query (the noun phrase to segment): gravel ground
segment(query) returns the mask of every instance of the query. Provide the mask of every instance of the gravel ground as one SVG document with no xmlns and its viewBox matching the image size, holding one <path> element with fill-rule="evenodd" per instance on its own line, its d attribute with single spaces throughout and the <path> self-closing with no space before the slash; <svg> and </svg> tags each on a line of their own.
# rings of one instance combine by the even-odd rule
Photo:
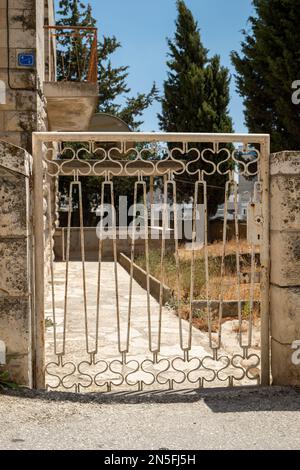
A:
<svg viewBox="0 0 300 470">
<path fill-rule="evenodd" d="M 219 390 L 125 394 L 83 395 L 35 392 L 31 391 L 11 392 L 0 395 L 0 449 L 96 449 L 113 450 L 144 449 L 148 450 L 168 449 L 172 450 L 207 449 L 300 449 L 300 390 L 287 388 L 272 387 L 274 388 L 242 388 Z"/>
</svg>

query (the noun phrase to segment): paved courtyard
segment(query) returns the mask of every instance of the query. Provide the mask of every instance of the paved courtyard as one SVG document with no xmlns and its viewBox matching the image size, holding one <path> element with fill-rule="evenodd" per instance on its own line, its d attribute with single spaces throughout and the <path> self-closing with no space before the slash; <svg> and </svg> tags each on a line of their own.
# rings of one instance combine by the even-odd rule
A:
<svg viewBox="0 0 300 470">
<path fill-rule="evenodd" d="M 253 366 L 250 372 L 255 375 L 259 352 L 257 349 L 250 351 L 256 355 L 248 361 L 242 358 L 236 334 L 229 325 L 224 324 L 224 342 L 226 349 L 220 348 L 218 360 L 213 360 L 209 342 L 208 334 L 192 327 L 192 347 L 188 357 L 183 360 L 184 354 L 181 346 L 187 348 L 189 337 L 189 323 L 182 319 L 182 342 L 180 346 L 180 330 L 179 319 L 170 308 L 163 307 L 161 321 L 161 343 L 160 354 L 155 362 L 151 351 L 159 350 L 158 333 L 160 324 L 159 319 L 159 303 L 150 295 L 150 325 L 148 316 L 146 291 L 134 281 L 132 285 L 132 296 L 129 295 L 130 277 L 125 269 L 117 265 L 117 285 L 114 262 L 105 262 L 101 264 L 99 304 L 99 317 L 97 325 L 97 300 L 98 264 L 93 262 L 85 263 L 87 311 L 85 315 L 82 268 L 82 263 L 78 262 L 69 263 L 66 319 L 64 322 L 64 306 L 66 263 L 54 263 L 56 343 L 54 340 L 54 327 L 52 323 L 52 293 L 49 287 L 46 307 L 47 329 L 46 338 L 47 384 L 54 388 L 60 387 L 72 390 L 79 383 L 79 390 L 106 390 L 111 389 L 138 390 L 143 382 L 143 389 L 179 387 L 186 382 L 190 386 L 199 386 L 203 378 L 206 386 L 225 386 L 228 382 L 228 376 L 232 375 L 237 379 L 236 384 L 240 381 L 245 384 L 253 383 L 253 376 L 244 377 L 243 368 Z M 116 292 L 117 290 L 120 314 L 118 323 L 116 311 Z M 128 336 L 129 353 L 122 356 L 119 350 L 126 350 Z M 58 363 L 58 357 L 54 353 L 55 346 L 57 355 L 64 353 L 62 363 Z M 128 311 L 131 300 L 131 314 L 129 322 Z M 215 333 L 213 340 L 218 340 Z M 233 338 L 230 343 L 227 338 Z M 97 350 L 97 354 L 90 354 Z"/>
</svg>

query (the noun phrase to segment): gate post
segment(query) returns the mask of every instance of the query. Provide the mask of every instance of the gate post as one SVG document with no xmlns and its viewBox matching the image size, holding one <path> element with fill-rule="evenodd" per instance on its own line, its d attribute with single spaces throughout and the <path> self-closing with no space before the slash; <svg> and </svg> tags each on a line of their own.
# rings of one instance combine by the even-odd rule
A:
<svg viewBox="0 0 300 470">
<path fill-rule="evenodd" d="M 272 155 L 270 164 L 271 182 L 271 273 L 270 307 L 271 319 L 271 357 L 273 385 L 300 385 L 300 152 L 287 151 L 278 153 Z"/>
<path fill-rule="evenodd" d="M 34 388 L 41 389 L 45 389 L 45 330 L 44 307 L 44 267 L 45 263 L 44 240 L 44 215 L 43 204 L 44 200 L 43 187 L 43 147 L 42 142 L 34 132 L 33 134 L 33 183 L 34 209 L 33 213 L 34 217 L 34 304 L 34 330 L 33 341 L 34 345 L 33 372 L 33 384 Z"/>
<path fill-rule="evenodd" d="M 263 224 L 260 259 L 261 263 L 261 286 L 262 290 L 261 303 L 261 385 L 266 386 L 270 385 L 270 301 L 270 217 L 269 207 L 270 197 L 270 136 L 266 136 L 261 145 L 261 178 L 262 182 L 261 193 L 262 212 Z"/>
</svg>

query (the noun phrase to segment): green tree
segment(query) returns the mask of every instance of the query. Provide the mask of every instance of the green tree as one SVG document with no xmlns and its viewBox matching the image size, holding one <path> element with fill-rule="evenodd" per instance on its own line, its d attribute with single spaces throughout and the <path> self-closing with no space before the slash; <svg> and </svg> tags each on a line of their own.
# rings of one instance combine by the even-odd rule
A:
<svg viewBox="0 0 300 470">
<path fill-rule="evenodd" d="M 168 77 L 164 84 L 164 95 L 162 99 L 162 113 L 158 116 L 161 129 L 167 132 L 232 132 L 232 122 L 228 113 L 229 97 L 229 85 L 230 79 L 228 70 L 220 64 L 219 55 L 208 59 L 208 51 L 202 44 L 198 25 L 191 12 L 186 6 L 183 0 L 177 0 L 178 13 L 175 36 L 174 40 L 168 39 L 168 45 L 170 50 L 168 63 Z M 210 214 L 215 213 L 218 205 L 224 201 L 224 188 L 227 177 L 216 173 L 207 178 L 208 186 L 208 206 Z M 183 199 L 187 200 L 193 195 L 195 178 L 185 174 L 177 178 L 177 187 Z M 213 161 L 217 163 L 224 159 L 224 155 L 213 154 Z M 203 168 L 204 162 L 197 162 L 197 168 Z M 187 159 L 194 157 L 190 154 L 183 157 Z M 199 150 L 204 149 L 199 144 Z"/>
<path fill-rule="evenodd" d="M 131 96 L 131 90 L 127 83 L 129 71 L 129 66 L 114 67 L 111 56 L 122 46 L 115 36 L 110 37 L 104 36 L 98 41 L 98 80 L 99 92 L 98 111 L 111 114 L 124 120 L 132 130 L 138 130 L 143 123 L 141 118 L 144 111 L 158 98 L 158 92 L 155 83 L 148 93 L 139 93 L 135 96 Z M 58 80 L 81 81 L 86 78 L 92 39 L 77 35 L 75 36 L 58 36 Z M 91 5 L 75 0 L 60 0 L 57 25 L 74 26 L 96 26 L 96 21 L 92 13 Z M 81 177 L 83 189 L 84 225 L 95 225 L 96 221 L 91 209 L 96 207 L 100 201 L 101 184 L 102 179 L 98 177 Z M 127 195 L 129 206 L 133 201 L 134 182 L 137 178 L 130 177 L 122 178 L 117 176 L 113 180 L 117 207 L 119 195 Z M 60 192 L 68 195 L 70 177 L 61 177 L 60 182 Z M 73 225 L 78 225 L 78 213 L 75 213 Z M 79 148 L 74 143 L 73 148 Z"/>
<path fill-rule="evenodd" d="M 130 126 L 131 130 L 138 130 L 144 122 L 140 119 L 144 112 L 158 97 L 158 91 L 154 82 L 151 89 L 148 93 L 139 93 L 135 96 L 130 96 L 131 91 L 127 84 L 126 80 L 128 76 L 129 66 L 114 67 L 111 60 L 111 56 L 121 45 L 114 36 L 112 37 L 103 37 L 103 40 L 99 42 L 99 49 L 98 53 L 99 57 L 99 102 L 98 109 L 100 112 L 109 113 L 119 117 Z M 120 97 L 125 97 L 125 104 L 122 105 L 119 101 Z"/>
<path fill-rule="evenodd" d="M 245 122 L 250 132 L 259 133 L 270 133 L 272 151 L 300 149 L 300 107 L 292 103 L 292 83 L 299 78 L 300 62 L 300 4 L 298 0 L 253 0 L 255 14 L 249 18 L 250 27 L 248 31 L 243 31 L 244 38 L 241 45 L 241 54 L 233 51 L 231 57 L 237 73 L 236 78 L 237 90 L 244 100 L 245 110 Z"/>
<path fill-rule="evenodd" d="M 143 123 L 141 117 L 143 113 L 158 98 L 158 91 L 155 82 L 148 93 L 139 93 L 135 96 L 131 96 L 131 90 L 127 83 L 129 71 L 129 66 L 114 67 L 112 63 L 111 57 L 121 46 L 115 36 L 111 37 L 103 36 L 98 43 L 98 71 L 99 101 L 98 108 L 99 112 L 109 113 L 119 117 L 125 121 L 133 130 L 137 130 Z M 87 40 L 81 36 L 59 36 L 58 41 L 59 46 L 58 53 L 58 79 L 72 81 L 80 81 L 86 77 L 88 60 L 91 47 L 91 39 Z M 74 26 L 96 26 L 96 21 L 92 14 L 92 9 L 90 4 L 86 5 L 78 0 L 60 0 L 58 14 L 59 18 L 57 25 Z"/>
<path fill-rule="evenodd" d="M 88 67 L 87 68 L 91 46 L 92 39 L 87 38 L 79 32 L 70 30 L 70 34 L 59 34 L 57 37 L 58 50 L 57 51 L 57 72 L 58 80 L 75 81 L 82 81 L 86 78 Z M 81 2 L 77 0 L 61 0 L 59 3 L 59 9 L 57 13 L 60 17 L 56 25 L 63 26 L 95 26 L 95 21 L 91 14 L 91 9 L 89 5 L 87 7 Z"/>
</svg>

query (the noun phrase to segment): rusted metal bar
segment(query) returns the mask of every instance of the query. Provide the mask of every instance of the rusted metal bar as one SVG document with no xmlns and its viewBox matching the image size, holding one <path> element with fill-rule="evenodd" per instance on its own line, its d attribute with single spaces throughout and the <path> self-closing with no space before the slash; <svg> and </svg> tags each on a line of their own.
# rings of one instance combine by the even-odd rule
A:
<svg viewBox="0 0 300 470">
<path fill-rule="evenodd" d="M 97 31 L 97 29 L 96 27 L 82 26 L 75 26 L 57 25 L 46 25 L 45 24 L 44 29 L 64 30 L 62 29 L 80 30 L 86 30 Z"/>
<path fill-rule="evenodd" d="M 49 38 L 49 42 L 51 37 L 61 37 L 84 38 L 89 38 L 93 37 L 93 42 L 92 42 L 87 73 L 87 81 L 93 83 L 97 83 L 98 79 L 98 50 L 97 27 L 81 26 L 50 25 L 52 26 L 47 25 L 43 27 L 48 31 Z M 61 32 L 65 30 L 68 30 L 68 32 Z M 51 31 L 56 31 L 52 34 Z M 80 78 L 82 73 L 79 73 Z M 50 61 L 50 54 L 49 59 Z M 82 33 L 79 32 L 82 31 Z"/>
</svg>

